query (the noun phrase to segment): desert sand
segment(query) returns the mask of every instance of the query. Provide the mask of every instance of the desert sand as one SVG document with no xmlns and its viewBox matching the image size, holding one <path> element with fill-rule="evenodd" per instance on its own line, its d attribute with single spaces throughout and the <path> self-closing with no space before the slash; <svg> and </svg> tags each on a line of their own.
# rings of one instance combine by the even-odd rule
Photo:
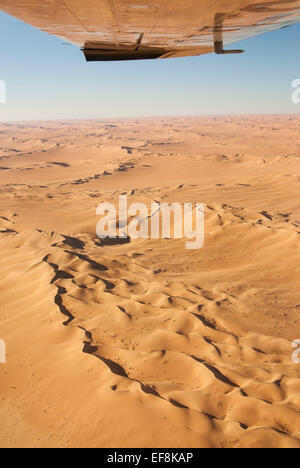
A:
<svg viewBox="0 0 300 468">
<path fill-rule="evenodd" d="M 300 336 L 300 116 L 244 116 L 231 117 L 137 119 L 117 121 L 79 121 L 0 124 L 0 338 L 7 343 L 7 364 L 0 364 L 0 447 L 160 447 L 189 448 L 300 447 L 300 365 L 292 362 L 292 342 Z M 96 237 L 96 206 L 103 201 L 117 202 L 121 193 L 127 193 L 131 202 L 197 202 L 205 204 L 205 244 L 202 250 L 186 251 L 184 240 L 133 240 L 128 244 L 105 245 Z"/>
</svg>

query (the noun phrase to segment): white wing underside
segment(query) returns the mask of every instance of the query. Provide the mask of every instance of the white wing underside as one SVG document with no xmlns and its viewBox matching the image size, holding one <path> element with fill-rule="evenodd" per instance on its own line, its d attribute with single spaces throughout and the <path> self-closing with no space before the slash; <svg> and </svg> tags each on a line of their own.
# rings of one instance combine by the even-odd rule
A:
<svg viewBox="0 0 300 468">
<path fill-rule="evenodd" d="M 179 57 L 209 53 L 214 50 L 218 53 L 225 53 L 223 45 L 227 45 L 255 35 L 285 27 L 300 21 L 300 0 L 266 0 L 262 2 L 246 0 L 165 0 L 0 0 L 0 9 L 48 33 L 62 38 L 82 48 L 88 60 L 112 60 Z M 230 53 L 243 51 L 226 51 Z"/>
</svg>

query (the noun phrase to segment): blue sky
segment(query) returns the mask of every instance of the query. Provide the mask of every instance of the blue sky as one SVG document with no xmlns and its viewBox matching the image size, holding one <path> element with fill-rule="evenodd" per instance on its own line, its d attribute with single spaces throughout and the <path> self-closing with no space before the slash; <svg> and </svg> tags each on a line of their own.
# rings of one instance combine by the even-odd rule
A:
<svg viewBox="0 0 300 468">
<path fill-rule="evenodd" d="M 212 55 L 181 59 L 138 62 L 98 63 L 86 63 L 81 51 L 72 45 L 64 44 L 62 40 L 41 32 L 5 14 L 0 12 L 0 78 L 7 82 L 7 104 L 0 104 L 0 121 L 21 120 L 98 118 L 142 116 L 275 113 L 299 113 L 300 106 L 291 102 L 291 82 L 300 77 L 300 24 L 244 41 L 236 46 L 247 50 L 245 55 L 220 56 Z"/>
</svg>

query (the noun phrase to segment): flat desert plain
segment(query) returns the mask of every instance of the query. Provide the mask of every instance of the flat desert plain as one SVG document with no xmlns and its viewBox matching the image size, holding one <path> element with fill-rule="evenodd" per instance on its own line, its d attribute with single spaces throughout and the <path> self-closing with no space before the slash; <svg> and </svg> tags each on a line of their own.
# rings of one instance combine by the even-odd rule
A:
<svg viewBox="0 0 300 468">
<path fill-rule="evenodd" d="M 0 364 L 0 447 L 146 447 L 191 448 L 300 447 L 300 365 L 292 360 L 294 340 L 300 339 L 300 116 L 279 116 L 137 119 L 117 121 L 79 121 L 0 124 L 0 247 L 0 337 L 7 345 L 6 364 Z M 117 203 L 119 195 L 127 193 L 129 202 L 205 203 L 205 244 L 201 250 L 186 250 L 184 239 L 139 239 L 113 245 L 98 240 L 96 207 L 103 202 Z"/>
</svg>

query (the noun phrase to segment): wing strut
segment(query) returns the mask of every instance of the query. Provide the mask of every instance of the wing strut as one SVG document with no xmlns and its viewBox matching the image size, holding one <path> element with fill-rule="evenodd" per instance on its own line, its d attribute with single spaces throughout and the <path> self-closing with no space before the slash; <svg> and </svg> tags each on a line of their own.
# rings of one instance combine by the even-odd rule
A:
<svg viewBox="0 0 300 468">
<path fill-rule="evenodd" d="M 240 49 L 230 50 L 224 50 L 223 36 L 224 26 L 223 28 L 225 17 L 226 19 L 226 15 L 222 13 L 217 13 L 215 17 L 214 36 L 214 49 L 215 53 L 219 55 L 230 54 L 241 54 L 245 52 L 245 51 Z"/>
</svg>

